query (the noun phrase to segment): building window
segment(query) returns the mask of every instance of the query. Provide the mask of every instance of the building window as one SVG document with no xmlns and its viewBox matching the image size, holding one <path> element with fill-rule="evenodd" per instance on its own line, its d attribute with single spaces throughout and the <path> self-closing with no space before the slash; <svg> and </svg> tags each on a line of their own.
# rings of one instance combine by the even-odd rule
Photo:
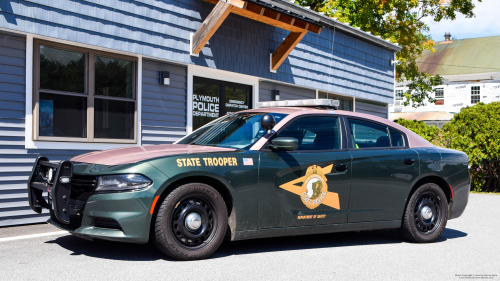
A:
<svg viewBox="0 0 500 281">
<path fill-rule="evenodd" d="M 472 86 L 471 89 L 471 104 L 476 104 L 480 102 L 480 86 Z"/>
<path fill-rule="evenodd" d="M 35 41 L 34 56 L 35 63 L 34 72 L 34 106 L 35 130 L 34 139 L 39 140 L 68 141 L 136 143 L 136 62 L 135 58 L 43 41 Z"/>
<path fill-rule="evenodd" d="M 195 76 L 193 79 L 193 110 L 192 114 L 193 118 L 193 130 L 197 129 L 221 116 L 243 110 L 251 108 L 252 102 L 252 86 L 205 78 Z"/>
<path fill-rule="evenodd" d="M 444 89 L 442 88 L 436 88 L 435 91 L 435 97 L 436 101 L 435 104 L 438 105 L 444 105 Z"/>
<path fill-rule="evenodd" d="M 395 99 L 396 101 L 400 101 L 403 100 L 404 95 L 402 94 L 404 94 L 404 90 L 395 90 Z"/>
<path fill-rule="evenodd" d="M 318 98 L 321 99 L 328 99 L 339 100 L 339 110 L 351 111 L 352 113 L 353 109 L 353 98 L 351 97 L 346 97 L 333 94 L 329 93 L 320 92 L 318 95 Z"/>
</svg>

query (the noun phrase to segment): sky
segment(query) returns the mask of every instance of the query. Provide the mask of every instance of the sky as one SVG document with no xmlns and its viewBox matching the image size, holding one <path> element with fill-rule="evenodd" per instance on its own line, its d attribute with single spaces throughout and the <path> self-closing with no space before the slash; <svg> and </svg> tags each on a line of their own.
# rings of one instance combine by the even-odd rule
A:
<svg viewBox="0 0 500 281">
<path fill-rule="evenodd" d="M 437 23 L 430 19 L 425 19 L 425 23 L 429 26 L 430 30 L 429 32 L 435 42 L 443 41 L 445 32 L 450 32 L 452 36 L 458 39 L 462 39 L 483 37 L 500 35 L 500 19 L 499 21 L 500 13 L 500 0 L 483 0 L 481 3 L 476 0 L 474 2 L 475 6 L 474 11 L 476 18 L 466 18 L 462 14 L 457 15 L 457 19 L 452 21 L 450 20 L 443 20 Z"/>
</svg>

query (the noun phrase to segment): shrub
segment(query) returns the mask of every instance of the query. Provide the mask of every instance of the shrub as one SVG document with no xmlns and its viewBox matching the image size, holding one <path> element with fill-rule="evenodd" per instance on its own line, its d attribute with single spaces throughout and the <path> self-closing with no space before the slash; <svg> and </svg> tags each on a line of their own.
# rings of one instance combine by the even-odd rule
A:
<svg viewBox="0 0 500 281">
<path fill-rule="evenodd" d="M 472 178 L 472 184 L 471 188 L 476 191 L 494 191 L 500 189 L 500 102 L 493 102 L 488 104 L 480 103 L 470 107 L 463 108 L 451 121 L 447 123 L 440 129 L 434 126 L 430 126 L 421 121 L 398 119 L 397 123 L 413 131 L 436 146 L 455 149 L 465 152 L 469 158 L 470 171 Z"/>
<path fill-rule="evenodd" d="M 464 108 L 448 123 L 443 126 L 445 137 L 449 143 L 450 148 L 460 150 L 468 154 L 469 158 L 470 172 L 473 177 L 473 186 L 475 191 L 492 191 L 500 188 L 500 181 L 499 177 L 500 171 L 500 102 L 494 102 L 487 104 L 479 103 L 473 106 Z"/>
<path fill-rule="evenodd" d="M 431 126 L 426 124 L 422 121 L 410 120 L 400 118 L 394 122 L 409 129 L 425 139 L 433 144 L 437 146 L 443 147 L 447 147 L 447 144 L 444 138 L 444 134 L 442 130 L 435 126 Z"/>
</svg>

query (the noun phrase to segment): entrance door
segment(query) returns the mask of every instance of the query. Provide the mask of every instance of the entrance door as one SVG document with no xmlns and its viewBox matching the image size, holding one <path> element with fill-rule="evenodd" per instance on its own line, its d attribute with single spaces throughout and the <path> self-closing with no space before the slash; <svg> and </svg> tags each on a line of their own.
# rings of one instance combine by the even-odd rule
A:
<svg viewBox="0 0 500 281">
<path fill-rule="evenodd" d="M 345 148 L 346 142 L 342 135 L 342 128 L 339 116 L 315 116 L 305 117 L 294 121 L 282 131 L 278 132 L 277 137 L 294 137 L 300 142 L 297 150 L 292 152 L 274 151 L 265 148 L 261 150 L 259 172 L 259 229 L 282 227 L 344 223 L 347 219 L 348 202 L 351 176 L 349 168 L 351 164 L 351 155 Z"/>
<path fill-rule="evenodd" d="M 252 86 L 205 78 L 197 77 L 193 77 L 193 130 L 197 129 L 221 116 L 243 110 L 250 109 L 252 104 Z"/>
</svg>

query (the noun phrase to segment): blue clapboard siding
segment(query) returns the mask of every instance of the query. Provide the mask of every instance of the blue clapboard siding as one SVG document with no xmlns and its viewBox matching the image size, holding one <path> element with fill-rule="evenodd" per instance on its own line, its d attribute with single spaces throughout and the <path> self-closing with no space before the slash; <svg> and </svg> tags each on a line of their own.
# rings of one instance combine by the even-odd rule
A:
<svg viewBox="0 0 500 281">
<path fill-rule="evenodd" d="M 150 144 L 171 143 L 186 135 L 187 81 L 187 67 L 149 60 L 143 60 L 142 89 L 142 145 Z M 170 75 L 170 85 L 159 85 L 159 71 L 168 71 Z"/>
<path fill-rule="evenodd" d="M 4 226 L 42 222 L 46 221 L 48 217 L 47 211 L 40 215 L 33 212 L 28 204 L 27 181 L 34 161 L 40 155 L 48 156 L 51 161 L 61 161 L 89 151 L 63 150 L 25 150 L 25 65 L 26 43 L 24 37 L 7 33 L 0 33 L 0 227 Z"/>
<path fill-rule="evenodd" d="M 280 84 L 276 83 L 264 82 L 259 82 L 259 101 L 271 101 L 275 99 L 273 99 L 272 90 L 280 90 L 280 100 L 286 100 L 307 99 L 316 99 L 316 91 L 314 90 L 307 89 Z"/>
<path fill-rule="evenodd" d="M 289 32 L 284 30 L 235 15 L 229 16 L 202 51 L 200 57 L 189 56 L 189 33 L 194 33 L 215 5 L 201 0 L 106 0 L 62 0 L 58 1 L 38 0 L 5 0 L 0 2 L 0 27 L 61 39 L 129 52 L 185 63 L 191 63 L 319 89 L 354 96 L 383 103 L 391 103 L 393 99 L 393 86 L 394 72 L 390 62 L 394 55 L 392 51 L 354 37 L 348 34 L 328 28 L 323 29 L 320 35 L 309 33 L 282 64 L 277 73 L 269 73 L 269 56 L 281 43 Z"/>
<path fill-rule="evenodd" d="M 386 105 L 372 102 L 369 101 L 356 99 L 355 104 L 355 111 L 357 112 L 370 114 L 385 118 L 388 118 L 388 109 Z"/>
</svg>

